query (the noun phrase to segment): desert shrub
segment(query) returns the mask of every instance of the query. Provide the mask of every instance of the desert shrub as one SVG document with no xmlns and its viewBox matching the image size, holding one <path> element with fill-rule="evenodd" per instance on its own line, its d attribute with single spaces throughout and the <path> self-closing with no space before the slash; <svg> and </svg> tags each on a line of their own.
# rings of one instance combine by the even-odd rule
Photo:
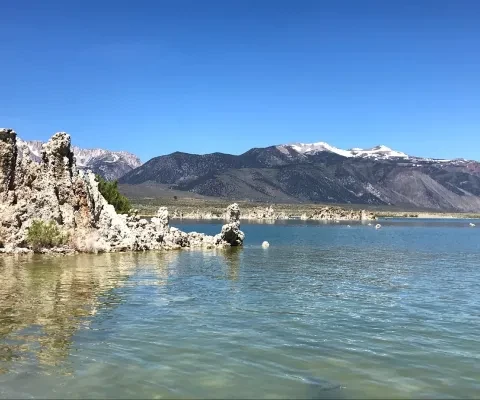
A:
<svg viewBox="0 0 480 400">
<path fill-rule="evenodd" d="M 41 220 L 34 220 L 27 232 L 27 236 L 26 240 L 29 247 L 36 251 L 45 248 L 50 248 L 60 246 L 66 244 L 69 236 L 63 233 L 55 222 L 55 221 L 46 222 Z"/>
<path fill-rule="evenodd" d="M 131 206 L 130 201 L 118 191 L 118 181 L 107 181 L 97 174 L 96 178 L 99 184 L 99 190 L 102 195 L 109 204 L 113 205 L 117 213 L 122 214 L 130 213 Z"/>
</svg>

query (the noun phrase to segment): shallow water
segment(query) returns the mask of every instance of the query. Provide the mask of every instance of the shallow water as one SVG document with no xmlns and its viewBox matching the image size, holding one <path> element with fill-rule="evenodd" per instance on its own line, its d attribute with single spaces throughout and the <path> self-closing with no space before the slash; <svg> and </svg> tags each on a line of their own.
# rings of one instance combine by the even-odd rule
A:
<svg viewBox="0 0 480 400">
<path fill-rule="evenodd" d="M 384 220 L 380 231 L 364 224 L 330 224 L 293 222 L 271 225 L 242 225 L 248 240 L 243 249 L 70 256 L 62 257 L 0 257 L 0 397 L 97 398 L 394 398 L 475 398 L 480 392 L 480 228 L 470 228 L 465 220 Z M 182 229 L 217 233 L 218 221 L 214 224 L 183 224 Z M 259 246 L 264 239 L 272 245 L 267 251 Z"/>
</svg>

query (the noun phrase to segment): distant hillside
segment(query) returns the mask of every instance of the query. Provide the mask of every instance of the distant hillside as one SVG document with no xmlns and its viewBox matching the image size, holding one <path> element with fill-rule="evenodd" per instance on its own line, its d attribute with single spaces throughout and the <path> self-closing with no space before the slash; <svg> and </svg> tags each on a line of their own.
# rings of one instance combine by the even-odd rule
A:
<svg viewBox="0 0 480 400">
<path fill-rule="evenodd" d="M 306 202 L 387 205 L 466 212 L 480 212 L 480 164 L 474 161 L 460 160 L 448 160 L 414 157 L 381 145 L 367 150 L 360 149 L 341 150 L 322 142 L 311 144 L 300 144 L 273 146 L 265 148 L 254 148 L 239 156 L 219 153 L 199 155 L 178 152 L 154 158 L 143 165 L 129 172 L 120 179 L 120 183 L 134 185 L 147 182 L 155 182 L 176 190 L 187 191 L 202 195 L 231 199 L 270 202 Z"/>
</svg>

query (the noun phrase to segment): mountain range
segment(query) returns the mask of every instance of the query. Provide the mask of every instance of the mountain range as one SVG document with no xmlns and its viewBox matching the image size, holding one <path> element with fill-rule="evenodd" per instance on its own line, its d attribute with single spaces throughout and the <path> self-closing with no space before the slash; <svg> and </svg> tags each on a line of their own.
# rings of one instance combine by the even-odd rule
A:
<svg viewBox="0 0 480 400">
<path fill-rule="evenodd" d="M 144 164 L 132 153 L 99 149 L 84 149 L 73 146 L 78 168 L 91 170 L 107 179 L 132 186 L 146 184 L 158 184 L 164 194 L 166 190 L 184 191 L 200 195 L 230 199 L 280 203 L 297 203 L 301 202 L 320 203 L 340 203 L 382 205 L 393 205 L 398 207 L 467 212 L 480 212 L 480 162 L 461 159 L 448 160 L 413 156 L 381 145 L 368 149 L 355 148 L 347 150 L 341 149 L 324 142 L 286 144 L 252 149 L 240 155 L 214 153 L 201 155 L 178 152 L 153 158 Z M 41 156 L 42 141 L 24 141 L 18 140 L 30 149 L 31 157 L 38 161 Z"/>
<path fill-rule="evenodd" d="M 159 184 L 168 185 L 171 189 L 187 191 L 202 195 L 233 199 L 268 202 L 296 202 L 341 203 L 381 205 L 393 205 L 401 207 L 470 212 L 480 212 L 480 163 L 463 159 L 448 160 L 411 156 L 382 145 L 367 149 L 354 148 L 349 150 L 340 149 L 323 142 L 309 144 L 299 143 L 272 146 L 264 148 L 254 148 L 240 155 L 217 153 L 201 155 L 178 152 L 154 158 L 122 176 L 118 182 L 133 185 L 155 182 Z"/>
<path fill-rule="evenodd" d="M 77 167 L 81 169 L 89 169 L 108 180 L 115 180 L 119 178 L 134 169 L 142 165 L 141 160 L 135 155 L 128 152 L 120 151 L 112 151 L 101 149 L 83 149 L 73 145 L 72 147 L 76 160 Z M 43 142 L 39 141 L 24 141 L 21 139 L 17 139 L 17 142 L 28 147 L 30 151 L 30 157 L 38 162 L 40 161 Z"/>
</svg>

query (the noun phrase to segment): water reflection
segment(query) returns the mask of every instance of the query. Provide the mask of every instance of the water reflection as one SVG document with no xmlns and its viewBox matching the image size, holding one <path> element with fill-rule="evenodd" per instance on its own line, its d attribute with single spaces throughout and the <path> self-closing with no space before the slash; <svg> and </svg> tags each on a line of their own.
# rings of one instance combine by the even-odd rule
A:
<svg viewBox="0 0 480 400">
<path fill-rule="evenodd" d="M 38 364 L 38 366 L 56 366 L 64 360 L 71 350 L 72 337 L 79 328 L 88 329 L 92 316 L 96 314 L 99 308 L 108 308 L 117 307 L 124 299 L 113 289 L 123 286 L 135 271 L 140 262 L 154 273 L 156 278 L 153 282 L 159 285 L 165 285 L 168 279 L 169 264 L 178 256 L 176 252 L 160 252 L 144 254 L 133 253 L 123 254 L 84 255 L 58 257 L 32 256 L 0 258 L 0 275 L 2 279 L 0 290 L 0 372 L 5 372 L 13 368 L 13 363 L 21 361 Z"/>
<path fill-rule="evenodd" d="M 234 281 L 238 280 L 240 268 L 242 248 L 236 247 L 232 247 L 234 248 L 223 249 L 220 251 L 222 256 L 223 256 L 227 267 L 227 275 L 228 279 Z"/>
<path fill-rule="evenodd" d="M 0 258 L 0 273 L 3 278 L 0 288 L 0 365 L 6 373 L 0 375 L 0 398 L 299 398 L 478 398 L 480 305 L 478 293 L 480 247 L 478 229 L 386 226 L 379 231 L 352 224 L 351 229 L 341 224 L 271 226 L 241 225 L 249 238 L 244 248 L 45 258 Z M 218 227 L 203 225 L 191 230 L 204 231 Z M 267 251 L 260 246 L 265 239 L 273 245 Z"/>
</svg>

